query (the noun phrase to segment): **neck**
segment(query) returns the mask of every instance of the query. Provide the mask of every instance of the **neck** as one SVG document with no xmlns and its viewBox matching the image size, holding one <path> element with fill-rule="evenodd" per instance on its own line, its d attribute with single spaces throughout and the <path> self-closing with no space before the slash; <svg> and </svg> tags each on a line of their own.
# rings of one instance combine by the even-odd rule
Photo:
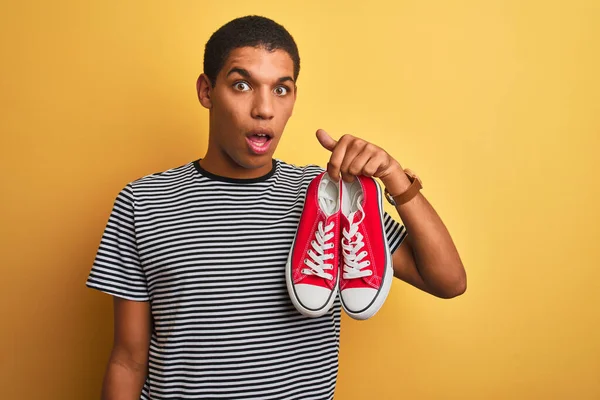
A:
<svg viewBox="0 0 600 400">
<path fill-rule="evenodd" d="M 269 159 L 268 162 L 263 165 L 253 166 L 247 166 L 241 165 L 230 157 L 229 155 L 222 151 L 213 151 L 210 146 L 205 156 L 199 162 L 201 167 L 212 174 L 224 177 L 236 179 L 252 179 L 261 177 L 269 173 L 273 167 L 272 159 Z"/>
</svg>

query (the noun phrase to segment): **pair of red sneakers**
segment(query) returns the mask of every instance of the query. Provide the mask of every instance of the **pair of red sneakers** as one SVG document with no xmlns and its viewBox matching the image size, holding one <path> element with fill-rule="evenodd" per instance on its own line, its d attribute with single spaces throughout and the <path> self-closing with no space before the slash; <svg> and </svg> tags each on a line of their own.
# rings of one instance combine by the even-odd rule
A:
<svg viewBox="0 0 600 400">
<path fill-rule="evenodd" d="M 383 194 L 380 185 L 371 177 L 359 176 L 351 183 L 333 181 L 324 171 L 309 184 L 304 207 L 286 267 L 286 278 L 289 295 L 298 312 L 310 317 L 318 317 L 328 313 L 339 290 L 341 305 L 347 314 L 354 319 L 367 319 L 373 316 L 383 304 L 390 289 L 393 276 L 392 259 L 384 228 Z"/>
</svg>

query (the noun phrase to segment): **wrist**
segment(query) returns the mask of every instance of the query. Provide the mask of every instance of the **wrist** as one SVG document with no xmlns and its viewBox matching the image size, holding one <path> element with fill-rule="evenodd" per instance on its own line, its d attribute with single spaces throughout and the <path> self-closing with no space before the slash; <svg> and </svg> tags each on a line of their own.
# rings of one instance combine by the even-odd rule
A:
<svg viewBox="0 0 600 400">
<path fill-rule="evenodd" d="M 404 179 L 402 179 L 394 180 L 388 179 L 385 191 L 385 195 L 389 203 L 395 206 L 399 206 L 408 202 L 416 196 L 422 188 L 422 184 L 420 178 L 410 170 L 408 169 L 403 170 Z M 406 188 L 404 181 L 405 178 L 410 184 Z M 394 190 L 401 190 L 401 192 L 391 192 L 390 187 Z"/>
<path fill-rule="evenodd" d="M 399 164 L 398 164 L 396 168 L 390 173 L 380 178 L 387 191 L 393 195 L 396 195 L 405 192 L 411 185 L 411 181 L 405 172 Z"/>
</svg>

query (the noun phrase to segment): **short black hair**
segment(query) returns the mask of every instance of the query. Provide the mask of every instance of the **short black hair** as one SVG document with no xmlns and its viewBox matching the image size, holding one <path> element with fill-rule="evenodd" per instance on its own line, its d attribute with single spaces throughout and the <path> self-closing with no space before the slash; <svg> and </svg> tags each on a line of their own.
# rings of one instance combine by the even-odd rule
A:
<svg viewBox="0 0 600 400">
<path fill-rule="evenodd" d="M 215 86 L 217 76 L 224 65 L 227 58 L 234 49 L 244 47 L 261 47 L 270 52 L 280 49 L 286 51 L 290 56 L 294 65 L 294 82 L 298 78 L 300 67 L 300 59 L 297 46 L 292 36 L 283 26 L 268 18 L 254 15 L 250 15 L 234 19 L 224 25 L 212 34 L 205 46 L 204 59 L 204 72 L 210 80 L 212 86 Z"/>
</svg>

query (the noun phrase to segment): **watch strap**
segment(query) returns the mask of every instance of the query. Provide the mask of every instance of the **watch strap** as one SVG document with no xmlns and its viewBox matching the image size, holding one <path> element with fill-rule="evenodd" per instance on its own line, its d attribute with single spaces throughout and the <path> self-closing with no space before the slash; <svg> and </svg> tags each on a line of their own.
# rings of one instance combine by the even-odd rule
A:
<svg viewBox="0 0 600 400">
<path fill-rule="evenodd" d="M 411 182 L 411 184 L 407 190 L 397 195 L 391 195 L 386 188 L 385 192 L 389 202 L 394 206 L 401 205 L 409 201 L 417 195 L 422 188 L 422 184 L 420 180 L 416 175 L 405 172 L 407 176 Z"/>
</svg>

